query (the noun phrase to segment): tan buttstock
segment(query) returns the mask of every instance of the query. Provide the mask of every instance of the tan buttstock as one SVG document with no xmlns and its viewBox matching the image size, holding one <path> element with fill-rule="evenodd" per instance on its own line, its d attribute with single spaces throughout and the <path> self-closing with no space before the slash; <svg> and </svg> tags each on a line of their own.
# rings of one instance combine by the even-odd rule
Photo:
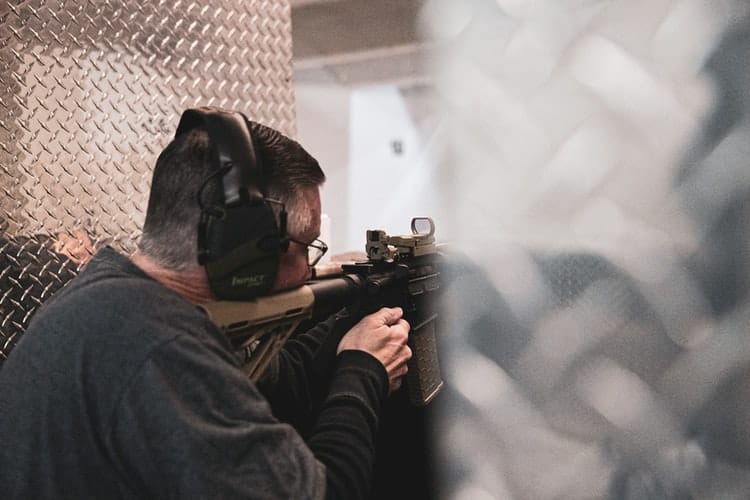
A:
<svg viewBox="0 0 750 500">
<path fill-rule="evenodd" d="M 313 291 L 307 285 L 297 289 L 247 301 L 220 301 L 204 304 L 200 306 L 212 321 L 223 330 L 236 349 L 243 354 L 243 368 L 252 382 L 257 381 L 292 333 L 302 321 L 311 317 L 314 303 Z"/>
</svg>

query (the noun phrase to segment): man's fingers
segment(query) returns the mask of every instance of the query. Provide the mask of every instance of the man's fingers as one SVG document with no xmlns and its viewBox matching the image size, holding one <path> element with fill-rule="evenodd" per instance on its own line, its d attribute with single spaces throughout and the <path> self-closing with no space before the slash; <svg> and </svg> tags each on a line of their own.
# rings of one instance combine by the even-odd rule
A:
<svg viewBox="0 0 750 500">
<path fill-rule="evenodd" d="M 394 369 L 389 377 L 389 381 L 390 393 L 392 393 L 399 389 L 404 379 L 408 372 L 408 366 L 405 361 L 402 365 Z"/>
<path fill-rule="evenodd" d="M 391 327 L 403 332 L 407 337 L 410 330 L 410 326 L 408 322 L 402 318 L 398 319 L 395 323 L 391 325 Z"/>
<path fill-rule="evenodd" d="M 402 383 L 402 379 L 400 378 L 390 383 L 389 388 L 389 394 L 394 392 L 398 390 L 401 387 Z"/>
<path fill-rule="evenodd" d="M 379 310 L 376 315 L 385 325 L 389 326 L 397 322 L 402 318 L 403 314 L 403 310 L 399 307 L 387 308 L 389 307 L 384 307 Z"/>
<path fill-rule="evenodd" d="M 402 349 L 405 358 L 404 365 L 406 368 L 406 361 L 410 360 L 413 354 L 411 348 L 407 345 L 405 343 Z"/>
</svg>

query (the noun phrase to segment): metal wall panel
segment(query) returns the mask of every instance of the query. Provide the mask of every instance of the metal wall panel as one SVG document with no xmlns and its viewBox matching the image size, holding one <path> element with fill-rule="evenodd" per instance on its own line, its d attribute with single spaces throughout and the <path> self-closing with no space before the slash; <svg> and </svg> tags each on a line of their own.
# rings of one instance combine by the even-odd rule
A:
<svg viewBox="0 0 750 500">
<path fill-rule="evenodd" d="M 14 0 L 0 4 L 0 213 L 4 235 L 0 265 L 0 361 L 9 353 L 36 307 L 77 272 L 77 263 L 51 250 L 60 232 L 78 239 L 82 229 L 95 247 L 108 243 L 126 252 L 134 248 L 146 207 L 151 169 L 159 152 L 171 138 L 182 110 L 197 105 L 213 105 L 242 111 L 254 119 L 294 136 L 294 97 L 291 82 L 291 16 L 288 2 L 281 0 L 225 0 L 210 2 L 155 2 L 147 0 L 112 1 L 102 0 L 76 1 Z"/>
<path fill-rule="evenodd" d="M 440 51 L 433 70 L 443 115 L 440 134 L 432 142 L 442 145 L 443 199 L 452 200 L 450 227 L 469 261 L 447 287 L 441 360 L 447 387 L 438 403 L 443 411 L 434 436 L 440 441 L 442 498 L 575 499 L 645 500 L 750 498 L 750 352 L 748 340 L 750 308 L 750 4 L 741 0 L 430 0 L 425 14 Z"/>
</svg>

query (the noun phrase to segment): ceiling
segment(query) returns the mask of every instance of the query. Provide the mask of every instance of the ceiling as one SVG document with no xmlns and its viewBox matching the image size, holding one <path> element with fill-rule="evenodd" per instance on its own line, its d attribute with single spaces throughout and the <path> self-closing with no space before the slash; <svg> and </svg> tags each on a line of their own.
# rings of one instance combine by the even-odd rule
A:
<svg viewBox="0 0 750 500">
<path fill-rule="evenodd" d="M 348 86 L 368 85 L 384 82 L 419 82 L 425 79 L 425 59 L 430 48 L 419 30 L 418 17 L 423 0 L 291 0 L 294 72 L 296 83 L 332 82 Z"/>
</svg>

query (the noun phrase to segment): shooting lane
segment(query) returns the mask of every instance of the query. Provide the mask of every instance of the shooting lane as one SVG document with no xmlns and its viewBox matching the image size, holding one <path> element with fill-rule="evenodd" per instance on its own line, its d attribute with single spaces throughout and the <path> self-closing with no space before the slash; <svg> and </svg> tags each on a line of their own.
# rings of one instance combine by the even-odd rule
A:
<svg viewBox="0 0 750 500">
<path fill-rule="evenodd" d="M 292 84 L 291 6 L 285 0 L 224 0 L 208 4 L 94 0 L 83 3 L 65 0 L 59 2 L 11 0 L 0 6 L 0 147 L 2 240 L 0 247 L 0 368 L 15 347 L 36 308 L 75 275 L 85 260 L 74 257 L 81 250 L 87 254 L 106 244 L 128 253 L 134 249 L 146 209 L 151 170 L 157 154 L 171 138 L 183 108 L 208 105 L 235 109 L 294 138 L 296 131 L 295 102 Z M 429 480 L 419 469 L 426 463 L 422 414 L 396 397 L 389 408 L 386 424 L 399 431 L 392 440 L 384 438 L 382 463 L 391 455 L 409 460 L 377 469 L 388 480 L 381 483 L 382 497 L 397 498 L 390 490 L 418 490 Z"/>
</svg>

